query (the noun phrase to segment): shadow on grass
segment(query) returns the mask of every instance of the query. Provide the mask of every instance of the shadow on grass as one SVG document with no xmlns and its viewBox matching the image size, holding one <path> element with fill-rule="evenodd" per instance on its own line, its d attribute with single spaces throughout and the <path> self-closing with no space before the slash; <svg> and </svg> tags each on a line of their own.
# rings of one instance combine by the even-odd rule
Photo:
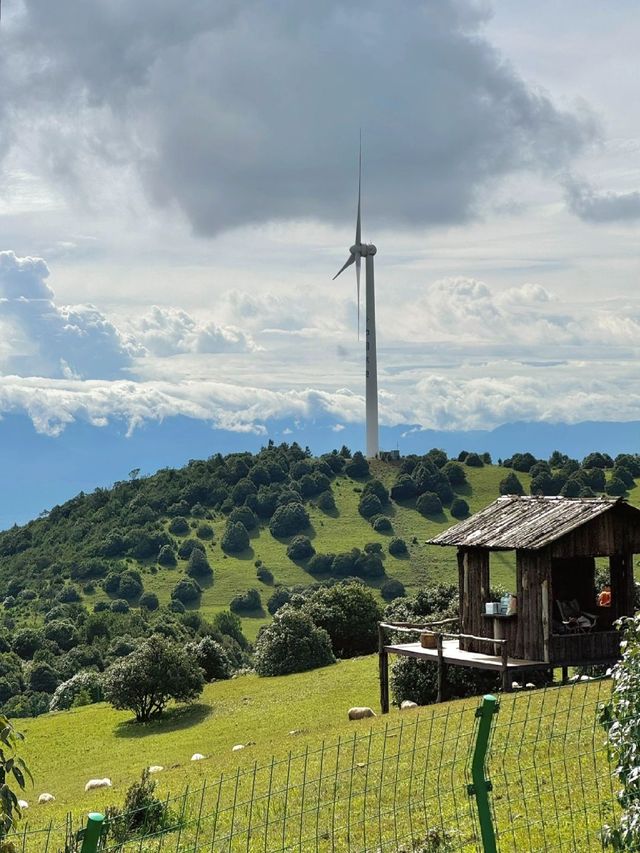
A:
<svg viewBox="0 0 640 853">
<path fill-rule="evenodd" d="M 173 707 L 165 711 L 161 716 L 157 717 L 146 723 L 139 723 L 132 719 L 124 721 L 116 725 L 114 732 L 117 738 L 139 738 L 151 735 L 166 734 L 189 728 L 204 721 L 213 711 L 211 706 L 201 703 L 197 703 L 192 705 Z"/>
</svg>

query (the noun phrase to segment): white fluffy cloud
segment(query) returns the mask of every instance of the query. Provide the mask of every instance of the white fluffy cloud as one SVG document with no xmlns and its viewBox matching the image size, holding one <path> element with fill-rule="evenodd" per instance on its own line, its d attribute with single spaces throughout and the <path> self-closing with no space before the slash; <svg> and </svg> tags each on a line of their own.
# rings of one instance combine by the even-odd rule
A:
<svg viewBox="0 0 640 853">
<path fill-rule="evenodd" d="M 45 261 L 39 258 L 18 258 L 13 251 L 2 251 L 0 255 L 0 319 L 5 345 L 0 355 L 0 368 L 6 373 L 47 376 L 89 376 L 97 378 L 109 378 L 117 375 L 132 362 L 132 358 L 138 351 L 98 309 L 90 305 L 60 306 L 55 303 L 53 291 L 46 281 L 50 273 Z"/>
<path fill-rule="evenodd" d="M 181 309 L 153 306 L 149 312 L 133 325 L 133 333 L 137 341 L 152 355 L 162 357 L 185 353 L 208 353 L 255 352 L 258 348 L 251 336 L 234 326 L 219 325 L 212 321 L 200 322 Z"/>
</svg>

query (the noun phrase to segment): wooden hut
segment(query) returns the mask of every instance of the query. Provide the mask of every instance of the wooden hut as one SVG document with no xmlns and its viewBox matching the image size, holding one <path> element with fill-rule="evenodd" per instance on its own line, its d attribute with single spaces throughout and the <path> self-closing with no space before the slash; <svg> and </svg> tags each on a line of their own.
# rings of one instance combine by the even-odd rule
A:
<svg viewBox="0 0 640 853">
<path fill-rule="evenodd" d="M 504 690 L 511 688 L 511 679 L 535 670 L 550 672 L 560 666 L 566 679 L 568 666 L 610 664 L 619 658 L 620 635 L 613 625 L 619 617 L 634 614 L 633 554 L 640 552 L 640 511 L 621 499 L 503 496 L 481 511 L 430 540 L 429 544 L 458 547 L 460 605 L 459 632 L 445 633 L 444 627 L 424 626 L 434 632 L 438 643 L 430 648 L 416 642 L 387 644 L 385 631 L 415 633 L 416 623 L 379 623 L 379 645 L 381 706 L 384 714 L 389 709 L 388 654 L 396 654 L 438 663 L 438 698 L 443 699 L 446 667 L 452 665 L 500 672 Z M 508 612 L 490 613 L 491 595 L 491 552 L 515 551 L 515 585 Z M 608 560 L 610 593 L 607 607 L 598 599 L 595 580 L 597 557 Z"/>
<path fill-rule="evenodd" d="M 543 661 L 553 666 L 606 663 L 617 659 L 619 652 L 619 633 L 613 627 L 616 618 L 634 613 L 633 555 L 640 551 L 640 511 L 621 499 L 503 496 L 470 518 L 450 528 L 431 540 L 431 544 L 458 547 L 461 634 L 506 640 L 509 655 L 519 659 Z M 511 614 L 487 615 L 485 606 L 490 600 L 491 573 L 490 552 L 514 550 L 516 558 L 515 605 Z M 595 584 L 596 558 L 608 558 L 611 593 L 610 605 L 605 607 L 598 604 Z M 470 639 L 460 641 L 460 647 L 468 651 L 487 652 L 492 644 Z"/>
</svg>

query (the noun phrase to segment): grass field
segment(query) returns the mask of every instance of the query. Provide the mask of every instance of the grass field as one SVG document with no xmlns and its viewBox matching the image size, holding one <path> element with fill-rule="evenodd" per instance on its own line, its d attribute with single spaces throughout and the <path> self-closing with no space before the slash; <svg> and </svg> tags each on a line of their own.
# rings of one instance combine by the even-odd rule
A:
<svg viewBox="0 0 640 853">
<path fill-rule="evenodd" d="M 32 826 L 62 826 L 68 810 L 77 816 L 121 801 L 127 787 L 147 765 L 160 764 L 167 768 L 156 777 L 160 793 L 178 795 L 172 806 L 182 817 L 179 842 L 176 832 L 144 850 L 193 850 L 194 834 L 201 834 L 203 844 L 213 831 L 228 841 L 211 849 L 238 850 L 312 849 L 325 850 L 399 850 L 407 840 L 445 829 L 453 833 L 456 850 L 476 850 L 478 837 L 472 804 L 466 790 L 478 699 L 471 699 L 391 714 L 387 717 L 349 723 L 346 712 L 351 704 L 377 705 L 377 659 L 372 656 L 285 678 L 262 679 L 249 675 L 207 687 L 199 705 L 171 710 L 164 719 L 142 726 L 131 723 L 131 715 L 98 705 L 24 721 L 26 756 L 36 779 L 28 815 Z M 602 823 L 613 815 L 613 797 L 602 732 L 596 721 L 597 704 L 608 696 L 609 684 L 596 682 L 565 688 L 503 696 L 495 731 L 489 773 L 493 781 L 495 817 L 504 850 L 592 850 Z M 89 777 L 110 776 L 114 789 L 84 793 L 84 785 Z M 56 795 L 56 803 L 40 806 L 34 803 L 42 790 Z M 194 752 L 204 753 L 206 760 L 191 762 Z M 238 743 L 249 744 L 240 752 L 231 751 Z"/>
</svg>

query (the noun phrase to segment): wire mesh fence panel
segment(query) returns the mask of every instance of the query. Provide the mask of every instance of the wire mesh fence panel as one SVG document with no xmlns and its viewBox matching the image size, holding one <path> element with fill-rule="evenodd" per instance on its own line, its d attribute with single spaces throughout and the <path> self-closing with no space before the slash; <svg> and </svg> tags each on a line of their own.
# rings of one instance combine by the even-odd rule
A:
<svg viewBox="0 0 640 853">
<path fill-rule="evenodd" d="M 487 767 L 493 790 L 492 800 L 498 847 L 504 851 L 588 851 L 604 849 L 601 832 L 605 823 L 616 824 L 618 816 L 615 787 L 606 746 L 606 732 L 599 721 L 601 707 L 610 695 L 611 681 L 598 680 L 543 690 L 504 695 L 495 722 Z"/>
<path fill-rule="evenodd" d="M 127 853 L 183 853 L 248 851 L 258 853 L 299 850 L 327 853 L 337 851 L 411 851 L 415 849 L 475 851 L 480 850 L 471 801 L 467 793 L 469 755 L 473 740 L 476 700 L 466 703 L 436 706 L 395 725 L 363 731 L 357 723 L 351 736 L 259 765 L 241 769 L 166 802 L 163 822 L 152 834 L 143 826 L 120 835 L 115 822 L 107 836 L 103 851 Z"/>
</svg>

